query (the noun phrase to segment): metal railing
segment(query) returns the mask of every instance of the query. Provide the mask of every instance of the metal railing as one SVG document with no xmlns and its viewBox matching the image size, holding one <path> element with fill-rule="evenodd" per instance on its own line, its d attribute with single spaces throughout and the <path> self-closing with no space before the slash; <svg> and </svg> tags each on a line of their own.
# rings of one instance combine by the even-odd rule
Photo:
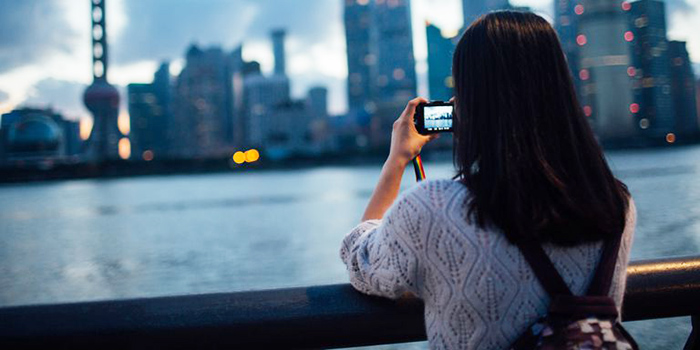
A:
<svg viewBox="0 0 700 350">
<path fill-rule="evenodd" d="M 362 295 L 347 284 L 272 290 L 78 303 L 55 305 L 41 305 L 0 308 L 0 349 L 31 348 L 68 348 L 72 349 L 141 348 L 198 348 L 322 348 L 355 346 L 425 340 L 422 302 L 414 298 L 395 301 Z M 700 342 L 697 338 L 700 331 L 700 257 L 688 257 L 634 262 L 629 265 L 627 288 L 623 308 L 623 319 L 628 321 L 692 315 L 693 329 L 685 349 L 700 349 Z"/>
</svg>

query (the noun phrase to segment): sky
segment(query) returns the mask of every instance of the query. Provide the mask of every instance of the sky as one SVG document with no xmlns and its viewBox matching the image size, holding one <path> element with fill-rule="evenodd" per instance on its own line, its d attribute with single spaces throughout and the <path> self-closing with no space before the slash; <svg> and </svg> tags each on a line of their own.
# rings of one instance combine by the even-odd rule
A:
<svg viewBox="0 0 700 350">
<path fill-rule="evenodd" d="M 123 91 L 128 83 L 150 83 L 160 61 L 171 61 L 171 73 L 177 74 L 182 67 L 184 54 L 192 42 L 204 47 L 219 46 L 228 51 L 243 43 L 245 59 L 260 61 L 264 72 L 271 72 L 274 63 L 269 33 L 276 28 L 287 28 L 287 68 L 292 84 L 293 97 L 302 98 L 310 87 L 325 86 L 329 88 L 329 109 L 332 114 L 342 114 L 347 108 L 345 81 L 347 75 L 342 0 L 106 0 L 107 30 L 110 52 L 109 81 Z M 90 0 L 0 0 L 0 114 L 8 112 L 18 106 L 52 107 L 70 119 L 87 119 L 90 115 L 82 103 L 82 92 L 91 81 Z M 447 33 L 454 32 L 462 26 L 461 0 L 412 0 L 412 19 L 419 88 L 419 95 L 426 95 L 426 63 L 425 22 L 430 21 Z M 700 62 L 700 0 L 667 0 L 667 13 L 670 40 L 687 40 L 692 61 Z M 552 22 L 552 0 L 511 0 L 513 5 L 528 6 Z M 123 118 L 126 109 L 123 102 Z"/>
</svg>

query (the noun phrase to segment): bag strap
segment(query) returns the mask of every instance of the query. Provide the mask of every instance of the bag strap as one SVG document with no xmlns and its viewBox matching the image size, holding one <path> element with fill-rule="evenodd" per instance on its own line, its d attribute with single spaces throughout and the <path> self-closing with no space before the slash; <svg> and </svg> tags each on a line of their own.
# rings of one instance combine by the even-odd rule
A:
<svg viewBox="0 0 700 350">
<path fill-rule="evenodd" d="M 572 293 L 539 242 L 532 240 L 518 240 L 516 243 L 520 250 L 531 267 L 535 275 L 544 288 L 547 293 L 552 297 L 556 295 L 574 295 Z M 622 233 L 615 238 L 605 241 L 601 258 L 596 269 L 595 274 L 586 295 L 595 296 L 607 296 L 611 285 L 621 241 Z"/>
</svg>

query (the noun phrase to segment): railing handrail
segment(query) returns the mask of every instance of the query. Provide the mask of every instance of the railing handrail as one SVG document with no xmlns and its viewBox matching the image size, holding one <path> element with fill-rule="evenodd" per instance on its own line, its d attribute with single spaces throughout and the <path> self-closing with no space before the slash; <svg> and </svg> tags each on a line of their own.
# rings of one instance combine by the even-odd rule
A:
<svg viewBox="0 0 700 350">
<path fill-rule="evenodd" d="M 362 295 L 347 284 L 286 289 L 90 302 L 53 305 L 20 306 L 0 308 L 0 348 L 65 347 L 73 349 L 88 348 L 260 348 L 269 347 L 318 348 L 354 346 L 424 340 L 423 304 L 415 298 L 395 301 Z M 628 321 L 679 316 L 700 315 L 700 256 L 632 262 L 628 269 L 627 287 L 623 308 L 623 319 Z"/>
</svg>

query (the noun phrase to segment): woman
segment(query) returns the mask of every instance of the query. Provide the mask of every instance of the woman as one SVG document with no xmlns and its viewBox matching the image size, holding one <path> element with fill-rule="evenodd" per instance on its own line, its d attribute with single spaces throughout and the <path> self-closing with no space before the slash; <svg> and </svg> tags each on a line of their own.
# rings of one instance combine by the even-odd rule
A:
<svg viewBox="0 0 700 350">
<path fill-rule="evenodd" d="M 423 182 L 397 197 L 404 168 L 434 136 L 420 136 L 412 125 L 416 106 L 426 100 L 418 98 L 411 101 L 394 125 L 390 153 L 360 224 L 344 238 L 340 256 L 347 266 L 352 284 L 361 292 L 393 298 L 412 293 L 425 301 L 425 323 L 430 347 L 452 349 L 503 349 L 508 347 L 536 320 L 547 313 L 548 297 L 514 242 L 530 239 L 539 241 L 573 293 L 579 295 L 585 293 L 601 253 L 604 239 L 623 235 L 610 293 L 619 310 L 625 289 L 626 271 L 635 223 L 635 209 L 625 185 L 613 177 L 578 102 L 566 61 L 555 32 L 545 20 L 535 14 L 503 11 L 489 14 L 475 21 L 464 33 L 454 55 L 455 104 L 454 157 L 457 173 L 454 180 L 431 180 Z"/>
</svg>

